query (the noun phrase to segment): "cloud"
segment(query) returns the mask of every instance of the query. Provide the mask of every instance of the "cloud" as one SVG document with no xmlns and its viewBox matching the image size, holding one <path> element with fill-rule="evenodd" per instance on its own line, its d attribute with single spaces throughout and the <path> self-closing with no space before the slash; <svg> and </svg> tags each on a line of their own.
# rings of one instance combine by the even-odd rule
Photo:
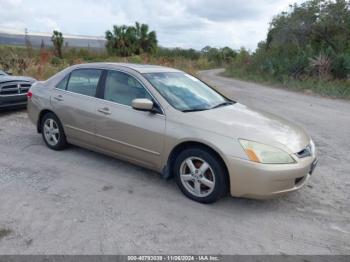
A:
<svg viewBox="0 0 350 262">
<path fill-rule="evenodd" d="M 263 15 L 265 9 L 270 7 L 271 3 L 279 2 L 277 1 L 264 1 L 254 0 L 250 1 L 232 0 L 223 0 L 219 1 L 211 0 L 193 0 L 188 3 L 187 7 L 189 12 L 208 19 L 214 21 L 234 21 L 249 20 L 259 18 Z"/>
<path fill-rule="evenodd" d="M 22 0 L 0 0 L 0 6 L 4 8 L 11 6 L 15 7 L 20 5 L 22 2 Z"/>
<path fill-rule="evenodd" d="M 97 1 L 89 0 L 77 0 L 73 1 L 65 0 L 56 1 L 50 0 L 0 0 L 0 28 L 10 28 L 22 30 L 26 28 L 33 32 L 50 32 L 55 29 L 59 29 L 65 34 L 103 36 L 106 30 L 111 29 L 113 24 L 132 24 L 137 21 L 149 24 L 150 29 L 157 31 L 159 43 L 164 46 L 175 47 L 194 48 L 199 49 L 206 45 L 217 46 L 229 46 L 235 48 L 245 47 L 254 50 L 258 42 L 265 39 L 270 19 L 279 12 L 286 9 L 294 0 L 197 0 L 175 0 L 171 1 L 157 0 L 101 0 Z"/>
</svg>

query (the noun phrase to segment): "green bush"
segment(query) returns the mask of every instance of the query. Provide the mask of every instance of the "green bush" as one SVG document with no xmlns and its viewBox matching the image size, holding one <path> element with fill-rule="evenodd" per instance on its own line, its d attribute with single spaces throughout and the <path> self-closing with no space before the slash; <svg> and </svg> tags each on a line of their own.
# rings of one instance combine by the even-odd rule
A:
<svg viewBox="0 0 350 262">
<path fill-rule="evenodd" d="M 348 54 L 339 54 L 335 56 L 332 62 L 332 66 L 331 71 L 335 78 L 343 79 L 347 79 L 349 77 L 350 73 L 350 53 Z"/>
<path fill-rule="evenodd" d="M 272 21 L 265 41 L 260 42 L 254 54 L 241 49 L 231 63 L 227 66 L 226 75 L 232 76 L 254 81 L 274 84 L 300 90 L 309 89 L 321 94 L 339 97 L 349 97 L 350 57 L 350 2 L 343 0 L 309 0 L 299 5 L 295 4 L 290 8 L 290 12 L 283 12 L 276 16 Z"/>
<path fill-rule="evenodd" d="M 63 62 L 63 60 L 56 56 L 55 56 L 51 58 L 51 64 L 55 66 L 58 66 L 62 64 Z"/>
</svg>

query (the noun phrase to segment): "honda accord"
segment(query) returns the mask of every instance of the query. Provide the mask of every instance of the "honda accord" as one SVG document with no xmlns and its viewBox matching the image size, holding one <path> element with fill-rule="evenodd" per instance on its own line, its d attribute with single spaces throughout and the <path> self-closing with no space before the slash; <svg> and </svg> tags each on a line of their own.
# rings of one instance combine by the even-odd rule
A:
<svg viewBox="0 0 350 262">
<path fill-rule="evenodd" d="M 72 66 L 62 71 L 44 82 L 38 82 L 33 85 L 28 93 L 28 114 L 48 147 L 54 150 L 62 150 L 70 143 L 128 161 L 159 172 L 165 177 L 174 177 L 178 186 L 187 197 L 203 203 L 213 203 L 228 192 L 234 197 L 265 198 L 284 194 L 299 189 L 305 185 L 313 172 L 317 162 L 315 145 L 310 137 L 303 129 L 288 121 L 274 115 L 249 107 L 227 98 L 197 78 L 178 70 L 161 66 L 111 63 L 93 63 Z"/>
</svg>

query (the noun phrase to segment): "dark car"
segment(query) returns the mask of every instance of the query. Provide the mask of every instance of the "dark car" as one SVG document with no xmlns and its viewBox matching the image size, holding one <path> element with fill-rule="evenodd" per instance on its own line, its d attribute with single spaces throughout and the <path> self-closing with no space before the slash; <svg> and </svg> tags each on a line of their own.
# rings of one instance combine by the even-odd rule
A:
<svg viewBox="0 0 350 262">
<path fill-rule="evenodd" d="M 27 103 L 27 99 L 26 95 L 31 86 L 36 80 L 30 77 L 16 76 L 9 75 L 3 71 L 0 70 L 0 109 L 16 107 L 24 107 Z"/>
</svg>

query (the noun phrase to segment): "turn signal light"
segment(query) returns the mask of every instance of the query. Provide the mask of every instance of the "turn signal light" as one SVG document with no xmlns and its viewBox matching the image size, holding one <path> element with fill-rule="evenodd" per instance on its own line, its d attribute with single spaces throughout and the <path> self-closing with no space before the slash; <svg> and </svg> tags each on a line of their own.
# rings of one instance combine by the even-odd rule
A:
<svg viewBox="0 0 350 262">
<path fill-rule="evenodd" d="M 252 149 L 249 148 L 245 149 L 245 150 L 250 160 L 256 162 L 260 163 L 261 162 L 258 157 Z"/>
</svg>

